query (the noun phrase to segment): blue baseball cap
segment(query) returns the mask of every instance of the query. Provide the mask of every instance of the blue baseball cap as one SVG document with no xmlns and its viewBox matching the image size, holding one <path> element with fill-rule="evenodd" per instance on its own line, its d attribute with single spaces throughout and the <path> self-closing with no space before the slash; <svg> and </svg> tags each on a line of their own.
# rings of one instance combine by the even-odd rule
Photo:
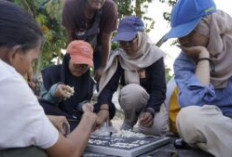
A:
<svg viewBox="0 0 232 157">
<path fill-rule="evenodd" d="M 193 31 L 195 27 L 199 24 L 200 21 L 203 17 L 216 11 L 216 6 L 213 0 L 178 0 L 172 11 L 171 16 L 171 30 L 165 35 L 164 40 L 167 40 L 171 38 L 176 38 L 183 37 L 187 35 Z"/>
<path fill-rule="evenodd" d="M 138 17 L 134 16 L 129 16 L 124 18 L 120 21 L 119 26 L 118 28 L 116 37 L 113 38 L 114 41 L 130 41 L 135 38 L 136 35 L 138 31 L 144 31 L 144 24 L 142 20 Z"/>
</svg>

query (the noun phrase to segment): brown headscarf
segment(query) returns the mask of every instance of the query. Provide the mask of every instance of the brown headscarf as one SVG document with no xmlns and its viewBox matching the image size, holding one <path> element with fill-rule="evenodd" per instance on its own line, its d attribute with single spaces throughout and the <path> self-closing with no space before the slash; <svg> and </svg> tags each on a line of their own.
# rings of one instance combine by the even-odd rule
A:
<svg viewBox="0 0 232 157">
<path fill-rule="evenodd" d="M 224 12 L 220 10 L 217 11 L 207 16 L 202 19 L 198 25 L 195 30 L 200 33 L 208 37 L 209 38 L 209 42 L 207 48 L 210 54 L 211 59 L 215 69 L 211 73 L 211 82 L 214 86 L 216 88 L 223 88 L 227 86 L 227 83 L 228 79 L 232 76 L 232 20 L 231 16 Z"/>
<path fill-rule="evenodd" d="M 99 85 L 99 94 L 112 77 L 116 70 L 119 62 L 123 69 L 124 69 L 125 79 L 126 84 L 135 83 L 135 84 L 139 84 L 139 77 L 138 70 L 148 67 L 164 56 L 164 53 L 154 44 L 151 41 L 147 34 L 143 32 L 138 32 L 137 37 L 138 35 L 138 50 L 134 56 L 132 57 L 128 55 L 121 49 L 120 49 L 113 54 L 110 58 L 105 69 L 103 74 L 101 77 Z"/>
</svg>

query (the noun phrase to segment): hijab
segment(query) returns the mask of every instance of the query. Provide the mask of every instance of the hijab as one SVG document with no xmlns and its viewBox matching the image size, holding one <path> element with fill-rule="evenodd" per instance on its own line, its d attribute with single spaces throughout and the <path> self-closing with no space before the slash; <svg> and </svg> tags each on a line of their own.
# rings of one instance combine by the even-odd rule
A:
<svg viewBox="0 0 232 157">
<path fill-rule="evenodd" d="M 153 44 L 148 36 L 145 32 L 139 32 L 137 33 L 138 43 L 138 49 L 133 56 L 129 56 L 123 49 L 119 49 L 111 56 L 109 60 L 102 76 L 100 80 L 99 87 L 99 94 L 113 76 L 118 66 L 118 61 L 122 67 L 124 71 L 125 77 L 125 83 L 128 84 L 134 83 L 136 84 L 140 84 L 138 70 L 146 68 L 150 66 L 158 60 L 164 56 L 164 52 L 159 49 L 155 44 Z"/>
<path fill-rule="evenodd" d="M 196 28 L 196 32 L 198 32 L 208 37 L 209 38 L 209 42 L 208 43 L 207 48 L 210 54 L 210 58 L 214 67 L 213 71 L 211 73 L 211 82 L 214 86 L 216 88 L 223 88 L 227 86 L 228 79 L 232 76 L 232 20 L 231 16 L 224 12 L 220 10 L 217 11 L 207 16 L 202 19 Z"/>
</svg>

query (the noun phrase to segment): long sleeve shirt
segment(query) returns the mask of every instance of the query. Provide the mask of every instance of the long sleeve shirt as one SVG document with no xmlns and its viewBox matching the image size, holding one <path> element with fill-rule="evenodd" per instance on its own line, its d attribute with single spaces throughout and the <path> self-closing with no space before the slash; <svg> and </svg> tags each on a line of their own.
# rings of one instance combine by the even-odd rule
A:
<svg viewBox="0 0 232 157">
<path fill-rule="evenodd" d="M 165 76 L 165 70 L 163 58 L 161 58 L 150 66 L 146 68 L 145 67 L 146 78 L 140 78 L 140 85 L 147 91 L 150 96 L 147 106 L 147 108 L 149 107 L 153 109 L 158 112 L 162 103 L 164 102 L 165 98 L 166 89 Z M 125 82 L 124 71 L 120 64 L 118 64 L 117 70 L 111 79 L 105 87 L 99 96 L 98 99 L 99 104 L 111 104 L 112 97 L 114 93 L 117 89 L 119 82 L 120 82 L 122 86 L 126 86 Z"/>
<path fill-rule="evenodd" d="M 215 105 L 219 107 L 222 111 L 224 115 L 231 116 L 232 116 L 232 76 L 228 81 L 227 87 L 218 89 L 215 89 L 213 85 L 212 84 L 206 85 L 201 84 L 195 74 L 196 63 L 189 58 L 182 52 L 176 59 L 174 64 L 175 80 L 177 84 L 179 92 L 178 97 L 178 102 L 180 106 L 181 107 L 192 106 L 190 105 L 202 106 L 206 104 L 209 105 Z"/>
</svg>

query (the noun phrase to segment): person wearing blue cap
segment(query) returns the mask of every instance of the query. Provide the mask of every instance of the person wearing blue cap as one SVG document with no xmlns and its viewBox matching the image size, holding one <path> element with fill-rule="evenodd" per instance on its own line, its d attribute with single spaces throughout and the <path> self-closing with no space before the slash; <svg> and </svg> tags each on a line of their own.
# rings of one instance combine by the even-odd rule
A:
<svg viewBox="0 0 232 157">
<path fill-rule="evenodd" d="M 163 104 L 165 97 L 166 90 L 165 75 L 165 68 L 163 58 L 164 53 L 154 44 L 150 40 L 146 33 L 144 31 L 144 23 L 139 17 L 131 16 L 122 19 L 119 25 L 117 36 L 113 39 L 119 42 L 121 49 L 119 49 L 113 53 L 109 60 L 106 68 L 100 80 L 100 88 L 98 102 L 100 104 L 109 106 L 109 108 L 115 106 L 112 102 L 112 95 L 117 89 L 120 81 L 120 87 L 121 87 L 119 95 L 119 103 L 123 110 L 125 115 L 124 121 L 120 129 L 127 130 L 133 129 L 134 125 L 139 122 L 139 131 L 148 134 L 152 134 L 159 135 L 164 134 L 169 130 L 168 123 L 168 118 L 165 106 Z"/>
<path fill-rule="evenodd" d="M 177 116 L 177 130 L 181 137 L 189 144 L 194 147 L 197 147 L 217 157 L 232 157 L 232 118 L 232 61 L 232 18 L 226 13 L 220 10 L 217 10 L 213 0 L 178 0 L 171 13 L 171 29 L 165 37 L 166 40 L 170 38 L 177 38 L 182 51 L 175 61 L 174 65 L 175 79 L 179 89 L 178 100 L 181 110 Z"/>
</svg>

